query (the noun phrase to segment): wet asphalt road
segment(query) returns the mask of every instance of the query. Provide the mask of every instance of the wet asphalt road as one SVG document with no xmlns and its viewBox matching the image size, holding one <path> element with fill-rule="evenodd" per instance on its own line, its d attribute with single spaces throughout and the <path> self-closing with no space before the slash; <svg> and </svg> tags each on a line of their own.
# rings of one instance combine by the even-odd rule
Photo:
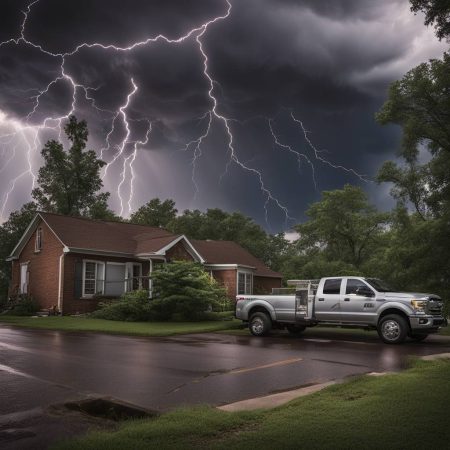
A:
<svg viewBox="0 0 450 450">
<path fill-rule="evenodd" d="M 164 411 L 180 405 L 205 403 L 219 405 L 315 383 L 344 378 L 348 376 L 375 371 L 395 371 L 404 368 L 410 355 L 423 355 L 450 351 L 450 337 L 431 336 L 425 343 L 408 342 L 400 346 L 383 345 L 373 334 L 355 334 L 320 330 L 309 330 L 300 338 L 282 334 L 266 338 L 212 334 L 187 335 L 168 338 L 137 338 L 96 334 L 17 329 L 0 326 L 0 416 L 14 412 L 27 410 L 86 396 L 110 396 L 148 408 Z"/>
</svg>

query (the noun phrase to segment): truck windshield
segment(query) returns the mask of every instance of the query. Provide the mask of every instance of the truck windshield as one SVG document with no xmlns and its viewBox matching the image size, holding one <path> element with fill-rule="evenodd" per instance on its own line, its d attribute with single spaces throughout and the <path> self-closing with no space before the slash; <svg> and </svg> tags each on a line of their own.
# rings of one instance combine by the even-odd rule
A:
<svg viewBox="0 0 450 450">
<path fill-rule="evenodd" d="M 395 291 L 395 289 L 387 283 L 379 279 L 373 278 L 366 278 L 365 280 L 376 290 L 379 292 L 391 292 Z"/>
</svg>

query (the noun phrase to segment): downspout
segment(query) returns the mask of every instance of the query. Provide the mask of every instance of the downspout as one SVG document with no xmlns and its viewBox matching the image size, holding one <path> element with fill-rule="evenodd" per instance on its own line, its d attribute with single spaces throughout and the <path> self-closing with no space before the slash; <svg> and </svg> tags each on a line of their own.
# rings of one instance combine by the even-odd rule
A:
<svg viewBox="0 0 450 450">
<path fill-rule="evenodd" d="M 59 262 L 59 273 L 58 294 L 58 310 L 61 315 L 62 315 L 63 299 L 63 286 L 64 266 L 64 260 L 65 252 L 63 251 L 64 252 L 60 255 Z"/>
</svg>

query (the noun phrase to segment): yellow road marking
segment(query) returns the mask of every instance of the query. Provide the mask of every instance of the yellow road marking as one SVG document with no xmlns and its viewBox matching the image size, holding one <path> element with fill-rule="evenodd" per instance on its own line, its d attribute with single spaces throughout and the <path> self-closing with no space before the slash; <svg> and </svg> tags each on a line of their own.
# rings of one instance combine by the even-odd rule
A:
<svg viewBox="0 0 450 450">
<path fill-rule="evenodd" d="M 301 358 L 292 358 L 294 359 L 289 359 L 275 362 L 268 364 L 249 368 L 237 369 L 227 372 L 230 374 L 237 374 L 249 372 L 257 370 L 269 368 L 274 367 L 282 366 L 295 363 L 304 360 Z"/>
</svg>

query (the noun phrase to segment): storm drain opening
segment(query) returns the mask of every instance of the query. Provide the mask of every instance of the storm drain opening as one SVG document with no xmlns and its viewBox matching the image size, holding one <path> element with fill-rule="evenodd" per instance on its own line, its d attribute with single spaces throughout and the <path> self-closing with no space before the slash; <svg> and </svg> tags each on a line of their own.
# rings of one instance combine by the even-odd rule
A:
<svg viewBox="0 0 450 450">
<path fill-rule="evenodd" d="M 65 403 L 64 406 L 71 411 L 75 411 L 95 417 L 116 421 L 122 421 L 132 419 L 152 418 L 158 416 L 158 412 L 149 410 L 130 404 L 109 398 L 96 398 L 92 399 L 89 399 Z"/>
</svg>

